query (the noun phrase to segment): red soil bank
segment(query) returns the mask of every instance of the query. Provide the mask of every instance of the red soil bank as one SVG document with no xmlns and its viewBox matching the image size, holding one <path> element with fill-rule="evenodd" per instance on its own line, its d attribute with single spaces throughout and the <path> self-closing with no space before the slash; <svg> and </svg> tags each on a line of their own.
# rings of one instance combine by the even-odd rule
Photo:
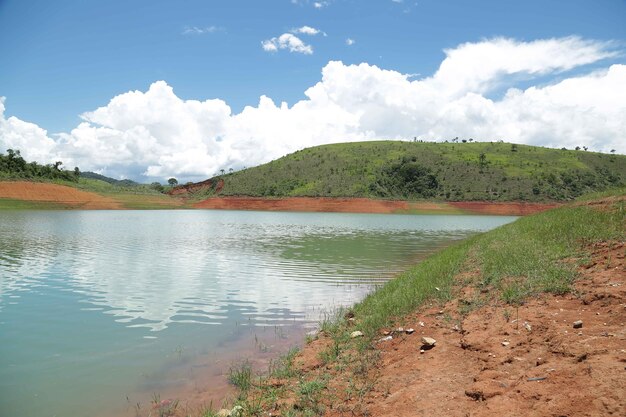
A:
<svg viewBox="0 0 626 417">
<path fill-rule="evenodd" d="M 65 205 L 69 208 L 90 209 L 121 209 L 120 204 L 114 200 L 94 193 L 83 191 L 70 187 L 55 184 L 20 181 L 12 181 L 8 182 L 0 182 L 0 198 L 18 200 L 54 203 Z"/>
<path fill-rule="evenodd" d="M 195 208 L 210 209 L 281 211 L 336 212 L 369 213 L 398 213 L 416 211 L 420 211 L 432 213 L 461 213 L 507 215 L 526 215 L 549 209 L 558 206 L 558 204 L 522 203 L 460 202 L 448 203 L 426 202 L 415 202 L 384 200 L 376 200 L 364 198 L 323 198 L 301 197 L 279 198 L 274 199 L 254 197 L 213 197 L 195 204 Z"/>
<path fill-rule="evenodd" d="M 558 207 L 561 204 L 555 203 L 539 203 L 517 202 L 449 202 L 450 205 L 463 211 L 479 214 L 498 215 L 516 215 L 520 216 L 532 214 Z"/>
</svg>

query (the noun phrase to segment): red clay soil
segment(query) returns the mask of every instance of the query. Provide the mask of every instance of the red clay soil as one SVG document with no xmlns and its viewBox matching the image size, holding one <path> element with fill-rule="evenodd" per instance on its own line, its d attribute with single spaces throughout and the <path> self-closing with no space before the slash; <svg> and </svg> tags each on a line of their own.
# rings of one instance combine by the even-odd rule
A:
<svg viewBox="0 0 626 417">
<path fill-rule="evenodd" d="M 213 186 L 213 180 L 209 179 L 201 182 L 181 185 L 175 187 L 171 189 L 168 193 L 170 195 L 175 195 L 182 196 L 201 191 L 211 189 Z M 224 181 L 220 178 L 217 183 L 215 191 L 219 193 L 222 189 L 224 185 Z"/>
<path fill-rule="evenodd" d="M 114 200 L 94 193 L 78 190 L 74 188 L 55 184 L 30 182 L 24 181 L 12 181 L 10 182 L 0 182 L 0 198 L 29 201 L 45 202 L 61 204 L 69 208 L 90 209 L 121 209 L 120 204 Z"/>
<path fill-rule="evenodd" d="M 525 203 L 456 202 L 452 203 L 422 202 L 415 202 L 384 200 L 378 200 L 363 198 L 324 198 L 302 197 L 277 198 L 241 197 L 214 197 L 194 204 L 194 208 L 209 209 L 280 211 L 327 212 L 376 213 L 399 213 L 417 211 L 432 213 L 460 213 L 506 215 L 526 215 L 556 207 L 559 204 Z"/>
<path fill-rule="evenodd" d="M 449 204 L 454 207 L 463 211 L 477 214 L 494 215 L 514 215 L 523 216 L 533 214 L 561 206 L 559 203 L 540 203 L 518 202 L 450 202 Z"/>
<path fill-rule="evenodd" d="M 483 307 L 464 316 L 459 316 L 459 300 L 440 306 L 430 305 L 399 322 L 406 328 L 416 329 L 414 334 L 394 335 L 392 340 L 377 342 L 379 358 L 377 365 L 364 375 L 321 365 L 319 355 L 331 341 L 324 336 L 305 347 L 296 362 L 301 370 L 305 370 L 305 380 L 330 374 L 329 391 L 335 392 L 324 397 L 325 416 L 555 416 L 626 416 L 626 246 L 624 242 L 608 242 L 589 247 L 591 261 L 581 268 L 581 276 L 572 294 L 564 296 L 545 295 L 531 300 L 518 309 L 505 305 Z M 436 339 L 435 348 L 420 353 L 422 335 Z M 359 386 L 372 388 L 362 397 L 358 398 Z M 462 297 L 472 298 L 472 288 L 465 288 Z M 574 321 L 582 320 L 582 328 L 574 328 Z"/>
</svg>

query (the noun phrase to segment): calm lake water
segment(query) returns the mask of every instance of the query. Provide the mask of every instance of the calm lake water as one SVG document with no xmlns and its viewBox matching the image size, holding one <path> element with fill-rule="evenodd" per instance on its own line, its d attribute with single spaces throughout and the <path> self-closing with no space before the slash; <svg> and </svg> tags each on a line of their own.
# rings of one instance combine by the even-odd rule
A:
<svg viewBox="0 0 626 417">
<path fill-rule="evenodd" d="M 252 212 L 194 211 L 0 211 L 0 415 L 20 417 L 134 415 L 138 408 L 147 411 L 152 394 L 185 392 L 192 380 L 194 396 L 211 393 L 203 374 L 220 374 L 212 366 L 228 367 L 228 360 L 248 353 L 241 340 L 254 338 L 254 349 L 264 353 L 274 348 L 272 340 L 281 340 L 303 328 L 313 327 L 324 311 L 360 300 L 369 290 L 430 253 L 454 241 L 511 222 L 515 217 Z"/>
</svg>

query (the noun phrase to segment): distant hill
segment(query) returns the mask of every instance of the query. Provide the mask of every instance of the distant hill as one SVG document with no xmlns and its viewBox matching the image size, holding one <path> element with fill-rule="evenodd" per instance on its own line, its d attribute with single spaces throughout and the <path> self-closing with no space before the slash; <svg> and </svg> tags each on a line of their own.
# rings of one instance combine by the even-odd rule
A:
<svg viewBox="0 0 626 417">
<path fill-rule="evenodd" d="M 118 180 L 99 174 L 92 172 L 89 171 L 85 172 L 80 172 L 80 176 L 84 178 L 100 180 L 108 183 L 113 185 L 122 186 L 137 186 L 141 184 L 128 179 Z"/>
<path fill-rule="evenodd" d="M 621 186 L 626 183 L 626 156 L 597 153 L 580 150 L 562 150 L 505 143 L 474 142 L 462 143 L 434 143 L 386 141 L 324 145 L 305 149 L 260 166 L 213 178 L 201 193 L 207 196 L 218 194 L 222 196 L 237 195 L 268 197 L 302 196 L 321 197 L 363 197 L 393 199 L 433 199 L 451 201 L 560 201 L 569 200 L 586 193 Z"/>
</svg>

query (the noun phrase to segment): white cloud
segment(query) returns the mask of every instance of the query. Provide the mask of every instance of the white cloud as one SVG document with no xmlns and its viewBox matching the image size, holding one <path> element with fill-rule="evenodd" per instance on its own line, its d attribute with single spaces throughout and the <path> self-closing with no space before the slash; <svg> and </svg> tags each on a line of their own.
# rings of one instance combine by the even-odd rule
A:
<svg viewBox="0 0 626 417">
<path fill-rule="evenodd" d="M 346 42 L 346 45 L 351 46 L 355 44 L 356 42 L 356 41 L 350 38 L 347 38 L 345 42 Z"/>
<path fill-rule="evenodd" d="M 316 9 L 320 9 L 329 6 L 330 2 L 328 1 L 322 1 L 318 2 L 314 2 L 313 5 Z"/>
<path fill-rule="evenodd" d="M 305 43 L 298 37 L 290 33 L 285 33 L 277 37 L 275 37 L 268 40 L 262 41 L 261 45 L 264 50 L 270 52 L 275 52 L 282 48 L 290 51 L 288 52 L 294 52 L 308 55 L 313 54 L 313 50 L 312 46 Z"/>
<path fill-rule="evenodd" d="M 326 37 L 326 33 L 315 28 L 306 25 L 299 28 L 295 28 L 291 30 L 292 33 L 297 34 L 304 34 L 313 36 L 322 33 Z"/>
<path fill-rule="evenodd" d="M 471 91 L 479 93 L 487 93 L 504 81 L 506 76 L 517 75 L 534 77 L 568 70 L 604 59 L 617 56 L 617 52 L 610 50 L 611 44 L 587 40 L 573 36 L 562 38 L 522 42 L 511 39 L 498 38 L 475 43 L 467 43 L 445 51 L 446 57 L 433 77 L 434 83 L 447 95 L 456 95 Z"/>
<path fill-rule="evenodd" d="M 27 158 L 47 162 L 63 160 L 67 166 L 78 166 L 85 170 L 101 170 L 105 175 L 129 177 L 146 181 L 174 176 L 186 180 L 207 178 L 222 168 L 253 166 L 305 147 L 334 142 L 379 139 L 406 139 L 417 136 L 423 139 L 439 140 L 458 136 L 480 140 L 503 140 L 536 145 L 571 148 L 584 145 L 593 150 L 626 152 L 626 95 L 626 64 L 616 64 L 594 71 L 566 77 L 565 71 L 615 55 L 607 44 L 574 38 L 564 38 L 530 42 L 499 39 L 464 45 L 446 51 L 446 58 L 433 76 L 414 79 L 409 75 L 367 64 L 349 65 L 332 60 L 323 68 L 321 81 L 305 91 L 306 98 L 290 106 L 262 96 L 257 105 L 248 107 L 236 115 L 223 100 L 182 100 L 165 81 L 156 82 L 146 91 L 132 91 L 116 96 L 106 105 L 81 116 L 83 120 L 76 128 L 53 139 L 39 126 L 4 115 L 4 103 L 0 101 L 0 149 L 19 148 Z M 539 75 L 541 84 L 521 90 L 514 87 L 518 76 L 524 76 L 527 83 Z M 506 86 L 502 98 L 490 98 L 485 94 Z M 277 49 L 290 47 L 278 40 L 271 44 Z"/>
<path fill-rule="evenodd" d="M 20 150 L 22 156 L 28 160 L 35 160 L 50 163 L 54 162 L 54 150 L 56 145 L 54 141 L 47 136 L 47 131 L 34 124 L 23 121 L 13 116 L 5 119 L 5 97 L 0 97 L 0 152 L 4 152 L 8 149 Z"/>
<path fill-rule="evenodd" d="M 291 0 L 291 3 L 295 5 L 302 5 L 300 6 L 308 5 L 312 4 L 314 8 L 319 9 L 329 6 L 332 2 L 328 0 L 322 1 L 315 1 L 311 2 L 311 0 Z"/>
<path fill-rule="evenodd" d="M 215 26 L 202 27 L 190 26 L 186 26 L 183 30 L 182 34 L 185 35 L 199 35 L 216 32 L 220 30 L 221 29 Z"/>
</svg>

